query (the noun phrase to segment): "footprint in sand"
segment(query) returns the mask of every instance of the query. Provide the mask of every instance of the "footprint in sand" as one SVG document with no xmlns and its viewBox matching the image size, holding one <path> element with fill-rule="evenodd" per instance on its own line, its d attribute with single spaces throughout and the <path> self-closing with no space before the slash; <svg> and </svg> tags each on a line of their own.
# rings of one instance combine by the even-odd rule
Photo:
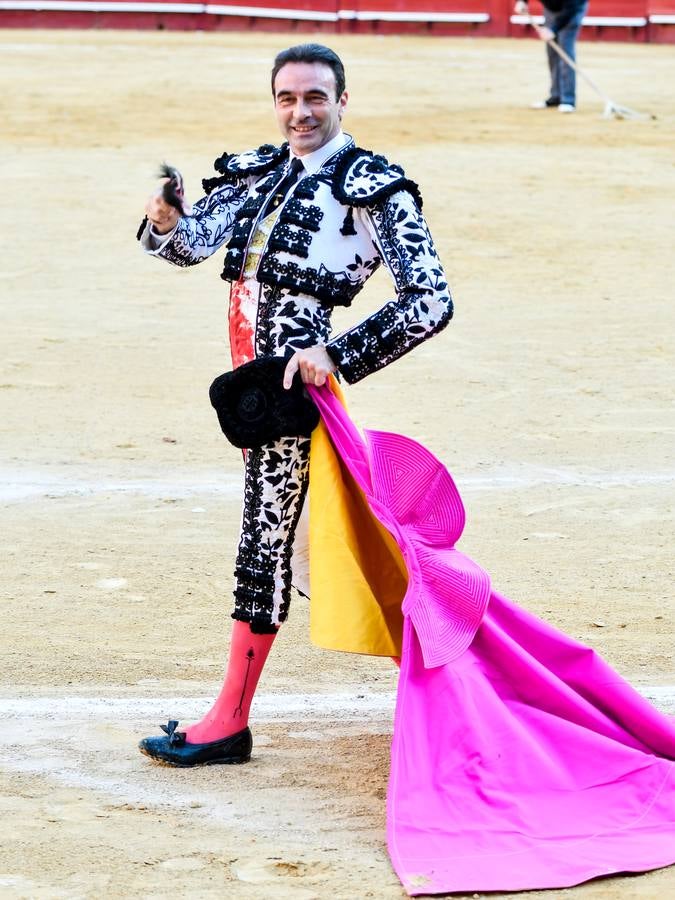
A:
<svg viewBox="0 0 675 900">
<path fill-rule="evenodd" d="M 329 870 L 326 864 L 300 861 L 288 861 L 269 858 L 265 861 L 255 860 L 244 861 L 233 865 L 233 872 L 240 881 L 256 884 L 275 882 L 281 887 L 287 885 L 289 890 L 292 894 L 293 900 L 313 900 L 320 896 L 314 890 L 297 886 L 296 878 L 305 880 L 324 875 Z"/>
</svg>

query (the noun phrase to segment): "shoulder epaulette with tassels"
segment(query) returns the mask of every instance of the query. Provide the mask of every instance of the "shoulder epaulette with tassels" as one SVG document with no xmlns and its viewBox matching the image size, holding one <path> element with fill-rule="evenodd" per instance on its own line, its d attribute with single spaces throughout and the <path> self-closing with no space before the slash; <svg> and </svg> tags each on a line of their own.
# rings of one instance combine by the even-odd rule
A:
<svg viewBox="0 0 675 900">
<path fill-rule="evenodd" d="M 402 167 L 389 163 L 385 157 L 359 147 L 351 147 L 340 155 L 332 176 L 331 185 L 333 196 L 341 203 L 348 206 L 371 206 L 401 190 L 409 191 L 421 210 L 423 201 L 417 184 L 406 177 Z M 288 143 L 277 146 L 267 144 L 241 154 L 224 154 L 215 160 L 214 167 L 220 176 L 210 179 L 204 179 L 202 183 L 206 193 L 210 193 L 221 185 L 254 175 L 262 175 L 274 168 L 288 155 Z"/>
<path fill-rule="evenodd" d="M 352 206 L 371 206 L 400 191 L 406 191 L 412 195 L 420 210 L 424 204 L 417 184 L 406 177 L 403 169 L 398 165 L 390 164 L 385 157 L 354 146 L 340 156 L 332 181 L 332 193 L 341 204 Z"/>
<path fill-rule="evenodd" d="M 374 224 L 366 225 L 368 209 L 374 217 L 391 217 L 392 211 L 383 209 L 388 198 L 405 193 L 420 210 L 422 199 L 417 185 L 406 177 L 400 166 L 390 164 L 386 158 L 355 146 L 350 142 L 327 160 L 318 172 L 305 176 L 282 206 L 257 263 L 255 277 L 260 283 L 310 295 L 328 306 L 349 305 L 365 281 L 380 264 L 387 249 L 385 236 L 376 247 L 371 234 Z M 289 153 L 288 143 L 278 146 L 266 145 L 239 155 L 224 154 L 214 162 L 219 176 L 203 182 L 205 191 L 210 194 L 219 187 L 250 181 L 248 195 L 235 214 L 221 278 L 234 282 L 243 276 L 247 249 L 270 190 L 283 174 Z"/>
<path fill-rule="evenodd" d="M 225 153 L 216 159 L 214 163 L 214 169 L 221 175 L 210 179 L 203 179 L 202 184 L 205 193 L 209 194 L 217 188 L 225 184 L 234 182 L 239 179 L 257 175 L 262 175 L 274 168 L 288 155 L 288 144 L 285 143 L 278 147 L 271 144 L 262 145 L 257 149 L 238 154 L 231 154 Z"/>
</svg>

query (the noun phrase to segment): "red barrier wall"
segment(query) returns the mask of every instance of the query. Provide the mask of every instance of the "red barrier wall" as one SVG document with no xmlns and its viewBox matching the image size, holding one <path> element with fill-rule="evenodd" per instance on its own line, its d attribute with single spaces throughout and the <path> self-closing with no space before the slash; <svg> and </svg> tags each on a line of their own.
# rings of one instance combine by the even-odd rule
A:
<svg viewBox="0 0 675 900">
<path fill-rule="evenodd" d="M 530 33 L 524 19 L 513 15 L 513 0 L 232 0 L 222 3 L 199 0 L 24 0 L 0 0 L 0 27 L 80 27 L 256 30 L 397 34 L 524 36 Z M 591 0 L 582 31 L 581 39 L 675 42 L 675 0 Z M 542 14 L 540 4 L 532 2 L 532 15 Z"/>
<path fill-rule="evenodd" d="M 658 43 L 675 43 L 675 0 L 652 0 L 646 4 L 650 21 L 649 28 L 649 40 Z"/>
<path fill-rule="evenodd" d="M 229 0 L 220 4 L 215 0 L 213 2 L 204 4 L 207 10 L 204 15 L 202 27 L 207 30 L 250 30 L 279 32 L 298 31 L 334 32 L 336 28 L 337 16 L 339 4 L 338 0 L 275 0 Z M 228 8 L 227 14 L 217 12 L 219 5 Z M 242 8 L 242 15 L 233 13 L 232 8 Z M 251 13 L 251 9 L 265 11 L 257 15 Z"/>
</svg>

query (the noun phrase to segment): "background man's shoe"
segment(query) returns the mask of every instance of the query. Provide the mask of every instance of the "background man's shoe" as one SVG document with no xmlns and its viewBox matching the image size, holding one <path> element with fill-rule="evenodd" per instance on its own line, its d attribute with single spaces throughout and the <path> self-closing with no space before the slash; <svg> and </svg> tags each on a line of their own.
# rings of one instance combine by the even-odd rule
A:
<svg viewBox="0 0 675 900">
<path fill-rule="evenodd" d="M 568 114 L 570 113 L 574 113 L 576 110 L 575 106 L 571 104 L 561 103 L 558 107 L 559 112 Z"/>
<path fill-rule="evenodd" d="M 179 721 L 170 720 L 167 725 L 160 726 L 166 735 L 146 738 L 139 742 L 139 751 L 159 763 L 177 767 L 192 767 L 200 765 L 223 764 L 240 764 L 250 760 L 252 745 L 252 734 L 248 727 L 222 740 L 198 744 L 190 744 L 185 741 L 185 733 L 175 731 Z"/>
<path fill-rule="evenodd" d="M 550 97 L 545 100 L 537 101 L 531 104 L 529 108 L 536 110 L 543 110 L 552 108 L 559 107 L 559 100 L 556 98 L 552 98 Z"/>
</svg>

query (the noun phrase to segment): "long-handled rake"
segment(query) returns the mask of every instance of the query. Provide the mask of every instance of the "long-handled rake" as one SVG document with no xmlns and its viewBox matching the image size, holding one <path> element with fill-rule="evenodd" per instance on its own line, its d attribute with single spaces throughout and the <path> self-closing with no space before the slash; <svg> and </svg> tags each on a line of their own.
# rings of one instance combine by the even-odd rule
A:
<svg viewBox="0 0 675 900">
<path fill-rule="evenodd" d="M 556 41 L 553 37 L 545 42 L 560 56 L 562 60 L 578 74 L 604 102 L 603 118 L 630 119 L 656 119 L 656 116 L 650 113 L 642 113 L 616 103 L 601 89 L 589 75 L 585 73 Z M 541 36 L 541 26 L 528 14 L 529 23 L 534 29 Z"/>
</svg>

